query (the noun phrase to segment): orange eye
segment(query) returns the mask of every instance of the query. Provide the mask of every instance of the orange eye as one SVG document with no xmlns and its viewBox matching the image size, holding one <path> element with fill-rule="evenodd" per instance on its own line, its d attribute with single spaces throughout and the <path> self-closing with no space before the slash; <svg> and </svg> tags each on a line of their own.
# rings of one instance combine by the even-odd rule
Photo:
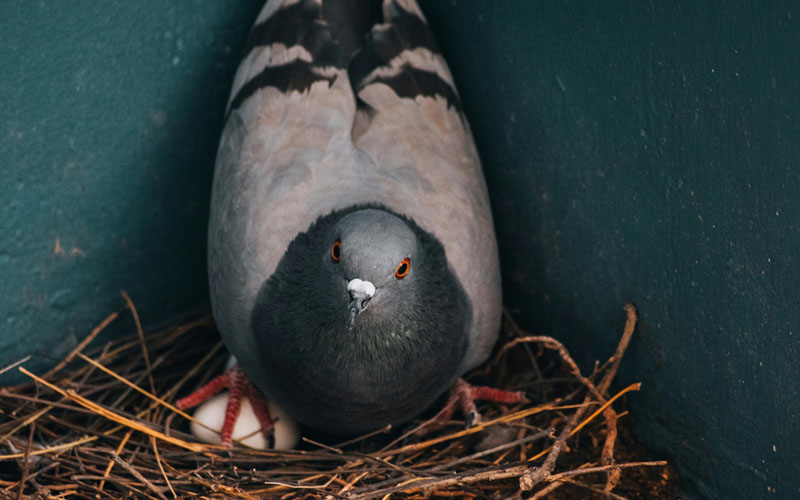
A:
<svg viewBox="0 0 800 500">
<path fill-rule="evenodd" d="M 408 258 L 405 258 L 398 267 L 395 273 L 395 277 L 398 279 L 404 278 L 408 273 L 410 269 L 410 262 Z"/>
<path fill-rule="evenodd" d="M 333 244 L 331 248 L 331 256 L 333 260 L 337 262 L 340 261 L 341 255 L 341 244 L 340 240 L 336 240 Z"/>
</svg>

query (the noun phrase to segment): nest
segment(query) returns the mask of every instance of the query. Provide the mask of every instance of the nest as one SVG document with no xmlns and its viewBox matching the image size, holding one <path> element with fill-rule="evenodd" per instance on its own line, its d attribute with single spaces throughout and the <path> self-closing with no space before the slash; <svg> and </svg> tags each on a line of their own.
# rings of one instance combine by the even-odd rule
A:
<svg viewBox="0 0 800 500">
<path fill-rule="evenodd" d="M 29 372 L 19 363 L 0 370 L 19 369 L 32 379 L 28 384 L 0 390 L 0 498 L 105 498 L 136 497 L 158 499 L 199 496 L 218 498 L 381 498 L 668 498 L 675 493 L 676 473 L 665 461 L 648 461 L 648 453 L 631 438 L 629 413 L 619 411 L 625 402 L 624 394 L 639 389 L 638 383 L 610 395 L 609 390 L 637 322 L 633 306 L 626 306 L 627 320 L 615 355 L 585 377 L 562 344 L 551 337 L 526 335 L 506 314 L 501 342 L 489 362 L 468 378 L 482 378 L 495 387 L 532 390 L 544 401 L 535 405 L 504 406 L 495 404 L 482 405 L 483 423 L 465 430 L 463 421 L 449 422 L 435 432 L 422 433 L 431 420 L 413 421 L 407 429 L 383 429 L 339 444 L 326 437 L 305 437 L 296 451 L 261 451 L 235 445 L 233 451 L 197 442 L 187 431 L 187 416 L 172 405 L 178 395 L 185 395 L 221 371 L 227 356 L 209 315 L 147 335 L 142 330 L 134 305 L 124 293 L 126 307 L 108 316 L 64 361 L 42 377 Z M 131 336 L 97 347 L 92 341 L 109 323 L 133 319 L 136 330 Z"/>
</svg>

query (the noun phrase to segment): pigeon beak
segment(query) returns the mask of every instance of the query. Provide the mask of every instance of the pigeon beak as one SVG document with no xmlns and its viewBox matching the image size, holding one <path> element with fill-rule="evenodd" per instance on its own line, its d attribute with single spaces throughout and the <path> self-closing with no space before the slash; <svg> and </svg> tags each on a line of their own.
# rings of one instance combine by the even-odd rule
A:
<svg viewBox="0 0 800 500">
<path fill-rule="evenodd" d="M 351 314 L 352 320 L 366 308 L 368 303 L 374 295 L 376 290 L 375 286 L 370 282 L 356 278 L 349 281 L 347 287 L 348 292 L 351 298 L 350 306 Z"/>
</svg>

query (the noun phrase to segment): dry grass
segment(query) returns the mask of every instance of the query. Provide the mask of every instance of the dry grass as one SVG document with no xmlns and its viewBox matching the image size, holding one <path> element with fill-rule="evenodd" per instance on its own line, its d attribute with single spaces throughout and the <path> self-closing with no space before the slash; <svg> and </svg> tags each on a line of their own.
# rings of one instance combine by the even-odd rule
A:
<svg viewBox="0 0 800 500">
<path fill-rule="evenodd" d="M 614 356 L 588 376 L 581 374 L 565 347 L 550 337 L 525 335 L 507 315 L 501 345 L 492 360 L 472 375 L 499 387 L 534 390 L 544 402 L 535 406 L 483 406 L 484 423 L 466 430 L 461 422 L 452 422 L 436 432 L 423 435 L 414 431 L 427 422 L 416 421 L 406 431 L 385 429 L 340 444 L 318 434 L 306 437 L 298 450 L 281 452 L 253 450 L 237 446 L 230 452 L 196 441 L 182 430 L 189 418 L 170 403 L 220 372 L 227 357 L 209 316 L 147 335 L 142 332 L 133 302 L 125 295 L 125 308 L 108 316 L 65 361 L 42 377 L 16 366 L 32 379 L 28 384 L 0 390 L 0 498 L 104 498 L 135 497 L 161 499 L 198 496 L 224 498 L 468 498 L 670 498 L 675 482 L 675 471 L 663 461 L 647 461 L 647 454 L 631 438 L 627 413 L 617 413 L 622 395 L 639 389 L 637 383 L 610 396 L 609 389 L 634 330 L 636 319 L 634 307 L 626 305 L 627 317 L 622 338 Z M 132 336 L 98 347 L 92 341 L 110 323 L 131 317 L 136 331 Z"/>
</svg>

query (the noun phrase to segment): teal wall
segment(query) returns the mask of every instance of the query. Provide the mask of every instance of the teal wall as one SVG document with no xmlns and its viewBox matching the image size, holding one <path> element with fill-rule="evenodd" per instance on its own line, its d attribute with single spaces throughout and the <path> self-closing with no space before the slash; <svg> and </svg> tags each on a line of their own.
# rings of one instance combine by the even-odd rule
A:
<svg viewBox="0 0 800 500">
<path fill-rule="evenodd" d="M 612 355 L 623 321 L 622 302 L 635 301 L 642 316 L 638 332 L 625 360 L 621 383 L 643 381 L 643 391 L 631 397 L 639 436 L 657 452 L 677 459 L 692 495 L 720 499 L 800 498 L 800 231 L 800 4 L 793 2 L 589 2 L 521 1 L 515 2 L 428 2 L 428 12 L 458 83 L 487 172 L 498 229 L 507 303 L 521 311 L 529 328 L 558 336 L 586 363 Z"/>
<path fill-rule="evenodd" d="M 0 329 L 0 367 L 28 352 L 36 355 L 30 366 L 38 368 L 60 358 L 100 320 L 123 303 L 119 291 L 125 289 L 140 309 L 142 319 L 150 325 L 189 311 L 206 301 L 205 230 L 211 177 L 224 106 L 240 49 L 260 2 L 101 2 L 83 0 L 66 2 L 10 2 L 1 14 L 0 79 L 0 235 Z"/>
<path fill-rule="evenodd" d="M 639 437 L 658 454 L 678 461 L 688 497 L 738 499 L 800 497 L 800 378 L 797 373 L 800 339 L 800 8 L 795 2 L 720 2 L 428 1 L 423 4 L 457 79 L 484 163 L 493 201 L 503 261 L 506 303 L 519 311 L 527 328 L 559 336 L 586 365 L 612 353 L 623 323 L 622 302 L 635 301 L 641 313 L 640 327 L 625 361 L 620 383 L 644 381 L 643 391 L 631 397 Z M 38 355 L 31 366 L 42 370 L 121 303 L 119 289 L 130 292 L 146 324 L 155 325 L 205 306 L 205 222 L 213 159 L 225 101 L 241 45 L 261 2 L 103 2 L 76 0 L 72 2 L 13 2 L 1 15 L 0 144 L 0 367 L 31 351 Z"/>
</svg>

